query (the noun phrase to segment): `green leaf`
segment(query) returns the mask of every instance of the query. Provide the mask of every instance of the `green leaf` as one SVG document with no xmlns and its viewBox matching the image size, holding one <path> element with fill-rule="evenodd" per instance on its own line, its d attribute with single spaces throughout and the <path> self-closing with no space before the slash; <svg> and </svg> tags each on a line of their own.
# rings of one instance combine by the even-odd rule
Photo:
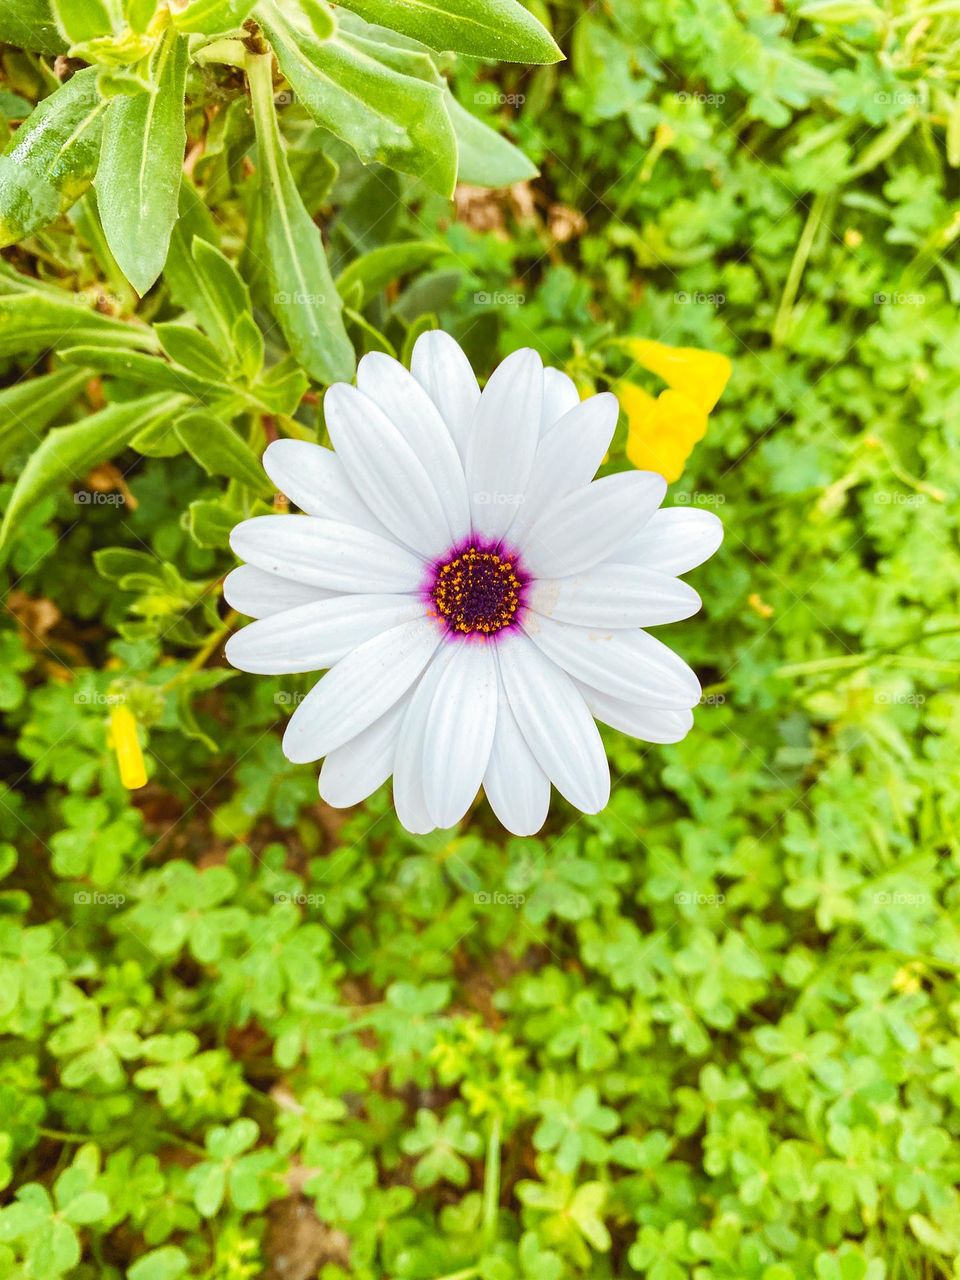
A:
<svg viewBox="0 0 960 1280">
<path fill-rule="evenodd" d="M 458 180 L 473 185 L 489 187 L 504 187 L 536 177 L 539 172 L 534 164 L 516 147 L 465 109 L 448 91 L 446 98 L 447 108 L 456 133 L 458 146 Z"/>
<path fill-rule="evenodd" d="M 167 1245 L 151 1251 L 143 1255 L 127 1269 L 128 1280 L 175 1280 L 187 1270 L 189 1263 L 187 1255 L 179 1248 Z"/>
<path fill-rule="evenodd" d="M 223 355 L 205 335 L 185 324 L 167 322 L 155 324 L 154 330 L 166 355 L 174 362 L 205 378 L 216 381 L 222 380 L 224 373 Z"/>
<path fill-rule="evenodd" d="M 150 91 L 113 97 L 105 118 L 100 163 L 95 183 L 101 220 L 110 249 L 128 279 L 141 296 L 153 285 L 163 268 L 177 209 L 186 136 L 184 118 L 184 92 L 187 61 L 187 41 L 170 30 L 147 61 L 143 73 L 150 83 Z"/>
<path fill-rule="evenodd" d="M 227 546 L 230 533 L 241 517 L 240 513 L 218 501 L 202 499 L 191 503 L 186 514 L 185 522 L 191 536 L 200 547 L 221 549 Z"/>
<path fill-rule="evenodd" d="M 272 412 L 287 415 L 293 414 L 308 388 L 309 383 L 306 376 L 296 363 L 291 355 L 265 371 L 251 388 L 251 392 L 259 402 Z"/>
<path fill-rule="evenodd" d="M 172 231 L 164 275 L 173 299 L 184 311 L 192 311 L 203 328 L 212 335 L 211 319 L 206 309 L 206 300 L 201 289 L 192 248 L 198 238 L 212 245 L 217 243 L 217 233 L 210 212 L 187 176 L 182 175 L 179 202 L 179 216 Z"/>
<path fill-rule="evenodd" d="M 272 295 L 272 310 L 301 366 L 314 378 L 325 383 L 352 378 L 356 360 L 342 320 L 342 303 L 331 276 L 319 231 L 308 216 L 290 173 L 274 110 L 270 55 L 250 56 L 248 65 L 258 145 L 259 187 L 259 211 L 268 258 L 268 277 Z"/>
<path fill-rule="evenodd" d="M 101 1192 L 89 1190 L 81 1193 L 69 1201 L 62 1211 L 65 1220 L 76 1225 L 86 1225 L 100 1220 L 109 1213 L 110 1205 L 108 1198 Z"/>
<path fill-rule="evenodd" d="M 444 104 L 442 87 L 436 82 L 429 59 L 375 40 L 354 22 L 347 26 L 339 20 L 335 36 L 320 41 L 302 16 L 269 0 L 256 10 L 284 74 L 305 109 L 320 124 L 353 147 L 364 164 L 377 162 L 419 177 L 442 195 L 451 196 L 456 182 L 456 140 Z M 408 74 L 412 57 L 420 74 Z M 396 69 L 399 59 L 406 70 Z"/>
<path fill-rule="evenodd" d="M 336 283 L 342 297 L 347 298 L 357 284 L 361 285 L 359 306 L 364 306 L 374 296 L 399 277 L 424 265 L 447 253 L 448 247 L 439 242 L 421 241 L 407 241 L 380 247 L 362 255 L 349 264 L 338 277 Z"/>
<path fill-rule="evenodd" d="M 259 492 L 268 492 L 270 485 L 256 455 L 232 428 L 210 414 L 195 410 L 176 420 L 175 431 L 184 447 L 209 475 L 230 477 Z"/>
<path fill-rule="evenodd" d="M 40 102 L 14 134 L 0 158 L 0 247 L 13 244 L 50 223 L 84 193 L 93 179 L 98 163 L 103 116 L 107 105 L 96 92 L 96 69 L 85 68 Z"/>
<path fill-rule="evenodd" d="M 185 370 L 178 370 L 157 356 L 134 351 L 112 350 L 90 345 L 65 348 L 60 355 L 66 363 L 96 370 L 107 375 L 139 382 L 147 386 L 192 395 L 205 401 L 226 393 L 222 385 L 199 377 Z"/>
<path fill-rule="evenodd" d="M 202 308 L 208 336 L 235 360 L 237 355 L 234 339 L 234 325 L 243 314 L 252 314 L 249 290 L 234 265 L 213 245 L 201 239 L 193 239 L 192 254 L 196 267 L 196 288 L 202 299 Z"/>
<path fill-rule="evenodd" d="M 0 356 L 16 355 L 46 348 L 56 349 L 86 344 L 133 348 L 153 348 L 156 340 L 148 328 L 114 319 L 89 309 L 84 298 L 56 291 L 45 292 L 40 288 L 0 296 Z"/>
<path fill-rule="evenodd" d="M 37 438 L 46 426 L 65 408 L 76 400 L 89 377 L 89 371 L 68 367 L 37 378 L 22 381 L 0 391 L 0 462 L 5 462 L 22 446 Z"/>
<path fill-rule="evenodd" d="M 563 54 L 547 30 L 518 0 L 347 0 L 344 6 L 372 23 L 378 23 L 415 39 L 438 51 L 446 50 L 499 60 L 537 64 L 554 63 L 562 60 Z"/>
<path fill-rule="evenodd" d="M 107 35 L 113 30 L 115 12 L 108 0 L 52 0 L 52 6 L 59 28 L 72 45 L 91 40 L 103 35 Z"/>
<path fill-rule="evenodd" d="M 18 478 L 0 529 L 0 552 L 8 545 L 16 527 L 29 508 L 40 498 L 71 480 L 80 481 L 91 467 L 112 457 L 128 444 L 134 435 L 156 418 L 168 413 L 177 400 L 166 393 L 159 393 L 133 401 L 112 405 L 78 423 L 51 430 L 31 457 Z"/>
<path fill-rule="evenodd" d="M 0 15 L 0 41 L 23 49 L 50 54 L 65 52 L 67 45 L 54 21 L 49 0 L 16 0 L 15 4 L 4 5 Z"/>
<path fill-rule="evenodd" d="M 173 9 L 172 16 L 175 27 L 183 32 L 211 34 L 232 30 L 241 26 L 254 7 L 255 0 L 193 0 L 183 9 Z"/>
</svg>

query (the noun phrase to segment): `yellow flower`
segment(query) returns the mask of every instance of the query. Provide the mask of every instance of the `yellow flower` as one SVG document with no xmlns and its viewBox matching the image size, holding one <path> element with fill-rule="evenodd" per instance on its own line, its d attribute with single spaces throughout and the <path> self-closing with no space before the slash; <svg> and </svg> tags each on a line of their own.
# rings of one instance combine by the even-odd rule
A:
<svg viewBox="0 0 960 1280">
<path fill-rule="evenodd" d="M 729 379 L 732 369 L 729 358 L 719 353 L 684 347 L 673 347 L 649 339 L 630 339 L 624 345 L 634 360 L 663 379 L 669 387 L 683 395 L 706 413 L 711 412 L 716 405 Z"/>
<path fill-rule="evenodd" d="M 655 398 L 641 388 L 629 383 L 620 383 L 617 393 L 628 420 L 627 457 L 636 468 L 660 473 L 669 483 L 678 480 L 694 445 L 705 434 L 708 416 L 684 396 L 673 390 L 665 391 Z"/>
<path fill-rule="evenodd" d="M 110 742 L 116 754 L 121 781 L 125 787 L 131 790 L 143 787 L 148 782 L 144 759 L 138 736 L 136 721 L 132 713 L 125 704 L 117 702 L 110 706 Z"/>
<path fill-rule="evenodd" d="M 731 364 L 724 355 L 689 348 L 675 348 L 647 339 L 630 339 L 624 345 L 634 359 L 666 382 L 669 389 L 654 397 L 638 386 L 626 381 L 619 384 L 617 392 L 628 421 L 627 457 L 638 469 L 656 471 L 670 483 L 679 479 L 694 446 L 705 435 L 709 412 L 714 408 L 730 376 Z"/>
</svg>

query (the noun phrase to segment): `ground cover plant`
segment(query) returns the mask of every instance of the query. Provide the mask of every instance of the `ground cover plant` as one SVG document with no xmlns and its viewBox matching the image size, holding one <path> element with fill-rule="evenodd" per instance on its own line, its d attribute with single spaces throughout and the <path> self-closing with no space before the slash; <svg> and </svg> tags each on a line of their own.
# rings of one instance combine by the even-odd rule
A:
<svg viewBox="0 0 960 1280">
<path fill-rule="evenodd" d="M 950 5 L 843 0 L 517 5 L 504 0 L 396 4 L 96 3 L 31 0 L 1 14 L 0 399 L 5 605 L 0 621 L 3 787 L 0 791 L 0 1276 L 525 1280 L 643 1275 L 657 1280 L 887 1280 L 960 1276 L 958 801 L 960 631 L 958 551 L 960 23 Z M 325 440 L 321 392 L 369 349 L 407 358 L 419 334 L 440 325 L 458 337 L 482 375 L 521 345 L 569 372 L 583 393 L 613 388 L 623 409 L 606 471 L 655 467 L 672 481 L 667 503 L 716 511 L 727 531 L 720 553 L 690 577 L 706 608 L 669 638 L 705 685 L 693 733 L 676 746 L 646 746 L 605 730 L 615 781 L 610 806 L 591 818 L 556 802 L 538 838 L 508 839 L 482 800 L 456 829 L 417 838 L 394 818 L 388 788 L 345 815 L 318 802 L 315 769 L 286 762 L 279 737 L 309 678 L 240 676 L 221 657 L 238 620 L 221 601 L 229 529 L 246 515 L 284 509 L 258 462 L 276 436 Z M 734 374 L 704 433 L 665 396 L 663 353 L 649 342 L 724 353 Z"/>
</svg>

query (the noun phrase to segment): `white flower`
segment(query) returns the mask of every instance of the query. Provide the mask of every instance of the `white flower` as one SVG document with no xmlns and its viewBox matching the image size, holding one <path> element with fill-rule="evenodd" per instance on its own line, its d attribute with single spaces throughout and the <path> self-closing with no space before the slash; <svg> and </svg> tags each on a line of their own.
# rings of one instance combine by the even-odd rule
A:
<svg viewBox="0 0 960 1280">
<path fill-rule="evenodd" d="M 329 670 L 296 708 L 283 735 L 283 751 L 292 762 L 323 760 L 320 795 L 333 806 L 352 806 L 391 777 L 398 819 L 413 833 L 452 826 L 463 817 L 481 786 L 501 823 L 517 836 L 535 833 L 547 817 L 551 782 L 570 803 L 588 814 L 602 810 L 610 795 L 610 772 L 595 719 L 650 742 L 675 743 L 688 732 L 701 689 L 693 670 L 643 628 L 689 617 L 701 606 L 697 593 L 676 577 L 711 556 L 723 537 L 717 516 L 687 507 L 659 511 L 666 481 L 654 473 L 631 472 L 593 479 L 610 445 L 619 412 L 616 397 L 606 392 L 580 402 L 572 380 L 523 349 L 502 362 L 481 392 L 465 355 L 449 335 L 430 331 L 416 342 L 410 371 L 381 353 L 361 360 L 355 387 L 337 383 L 326 392 L 325 417 L 335 452 L 311 443 L 277 440 L 263 454 L 267 474 L 304 515 L 266 515 L 244 521 L 233 530 L 230 544 L 245 564 L 228 575 L 223 592 L 232 607 L 258 620 L 230 638 L 226 657 L 241 671 L 275 674 Z"/>
</svg>

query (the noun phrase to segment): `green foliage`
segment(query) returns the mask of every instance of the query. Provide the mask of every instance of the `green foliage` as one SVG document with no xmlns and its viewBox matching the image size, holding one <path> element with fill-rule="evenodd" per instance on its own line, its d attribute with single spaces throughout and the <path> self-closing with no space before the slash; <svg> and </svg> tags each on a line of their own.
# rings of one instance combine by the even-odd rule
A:
<svg viewBox="0 0 960 1280">
<path fill-rule="evenodd" d="M 112 222 L 97 186 L 59 215 L 95 173 L 87 155 L 0 186 L 18 241 L 0 272 L 0 442 L 9 594 L 0 633 L 5 786 L 0 791 L 0 1277 L 137 1280 L 268 1275 L 293 1255 L 322 1280 L 609 1280 L 898 1280 L 960 1274 L 959 822 L 958 442 L 960 277 L 949 255 L 960 231 L 957 18 L 943 6 L 659 4 L 646 0 L 541 8 L 570 62 L 527 69 L 435 58 L 436 49 L 546 63 L 553 48 L 515 3 L 421 6 L 191 0 L 156 27 L 152 3 L 32 2 L 0 14 L 8 157 L 92 83 L 121 175 Z M 676 639 L 706 685 L 690 739 L 664 748 L 605 734 L 617 782 L 605 813 L 575 820 L 560 802 L 537 840 L 506 840 L 481 802 L 460 829 L 417 839 L 397 826 L 386 790 L 346 816 L 318 804 L 314 772 L 283 760 L 278 731 L 309 681 L 239 677 L 217 657 L 234 621 L 219 604 L 229 528 L 277 502 L 258 465 L 276 434 L 323 441 L 321 386 L 370 348 L 403 353 L 438 320 L 461 339 L 484 375 L 505 352 L 529 344 L 588 388 L 653 383 L 624 354 L 631 334 L 725 351 L 735 363 L 730 387 L 668 502 L 718 510 L 726 546 L 692 577 L 706 608 Z M 159 49 L 186 49 L 187 177 L 160 140 L 149 159 L 168 173 L 136 204 L 136 138 L 180 124 L 143 115 Z M 136 717 L 150 782 L 132 796 L 121 785 L 108 721 L 119 703 Z M 451 213 L 452 147 L 461 180 L 525 184 L 497 194 L 462 189 Z M 74 74 L 57 88 L 51 56 L 70 48 Z M 622 428 L 607 466 L 624 467 Z"/>
</svg>

